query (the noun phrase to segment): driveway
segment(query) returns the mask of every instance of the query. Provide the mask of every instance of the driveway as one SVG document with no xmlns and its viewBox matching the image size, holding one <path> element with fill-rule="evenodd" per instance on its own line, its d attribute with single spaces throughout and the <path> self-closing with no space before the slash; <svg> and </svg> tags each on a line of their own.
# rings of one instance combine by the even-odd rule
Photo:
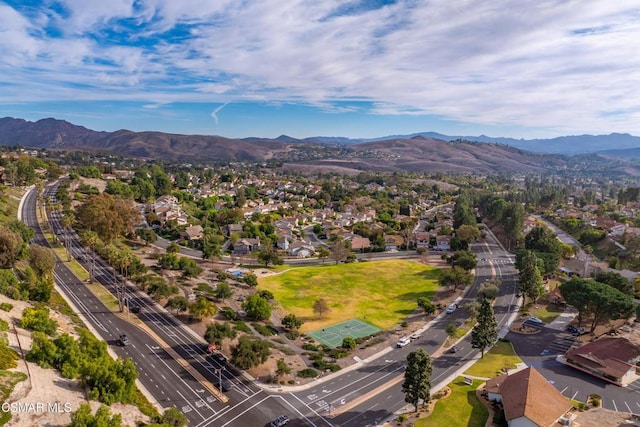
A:
<svg viewBox="0 0 640 427">
<path fill-rule="evenodd" d="M 557 354 L 564 354 L 574 338 L 568 333 L 543 326 L 538 334 L 527 335 L 510 332 L 505 337 L 511 341 L 518 356 L 529 366 L 535 367 L 541 374 L 563 394 L 569 398 L 585 402 L 590 394 L 594 393 L 602 396 L 602 404 L 604 408 L 621 412 L 640 413 L 640 380 L 635 382 L 624 388 L 610 384 L 565 365 L 556 360 Z"/>
</svg>

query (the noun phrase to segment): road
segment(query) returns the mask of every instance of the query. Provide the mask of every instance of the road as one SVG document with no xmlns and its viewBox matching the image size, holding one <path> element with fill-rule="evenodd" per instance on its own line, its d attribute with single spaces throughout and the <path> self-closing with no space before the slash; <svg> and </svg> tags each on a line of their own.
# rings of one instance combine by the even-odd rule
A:
<svg viewBox="0 0 640 427">
<path fill-rule="evenodd" d="M 164 407 L 173 406 L 185 413 L 192 426 L 228 426 L 263 425 L 283 413 L 297 414 L 277 396 L 272 397 L 246 379 L 232 365 L 218 363 L 205 352 L 203 339 L 196 336 L 145 295 L 141 294 L 130 284 L 127 288 L 127 299 L 143 308 L 137 316 L 159 338 L 160 342 L 133 323 L 125 320 L 126 316 L 113 313 L 80 282 L 62 262 L 58 262 L 55 271 L 56 283 L 94 330 L 98 337 L 106 341 L 118 356 L 132 358 L 139 372 L 139 380 L 160 405 Z M 229 403 L 221 402 L 187 369 L 175 359 L 175 354 L 198 371 L 194 374 L 204 376 L 209 382 L 216 383 L 220 375 L 233 385 L 228 393 Z M 66 234 L 56 214 L 50 216 L 50 222 L 56 234 L 71 244 L 71 252 L 76 256 L 84 256 L 85 268 L 90 269 L 90 258 L 74 233 Z M 47 245 L 36 221 L 36 190 L 26 196 L 23 206 L 22 219 L 37 231 L 34 242 Z M 95 278 L 116 296 L 115 281 L 120 282 L 120 276 L 97 257 L 95 269 Z M 126 333 L 132 343 L 125 347 L 118 345 L 118 336 Z M 47 194 L 55 194 L 56 186 L 46 188 Z M 167 343 L 170 348 L 164 349 L 161 342 Z M 135 316 L 130 314 L 130 320 L 135 320 Z"/>
</svg>

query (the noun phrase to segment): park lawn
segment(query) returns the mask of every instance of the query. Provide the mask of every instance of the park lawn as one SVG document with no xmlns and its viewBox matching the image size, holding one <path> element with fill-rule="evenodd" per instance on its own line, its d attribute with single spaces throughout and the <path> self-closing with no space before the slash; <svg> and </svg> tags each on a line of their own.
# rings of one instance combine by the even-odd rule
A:
<svg viewBox="0 0 640 427">
<path fill-rule="evenodd" d="M 497 375 L 503 368 L 511 369 L 515 368 L 517 363 L 522 363 L 522 360 L 516 355 L 511 343 L 507 341 L 498 341 L 494 347 L 486 353 L 483 358 L 479 360 L 466 371 L 465 374 L 483 378 L 491 378 Z"/>
<path fill-rule="evenodd" d="M 474 380 L 472 385 L 466 385 L 460 376 L 453 382 L 447 385 L 452 391 L 449 396 L 436 402 L 433 412 L 428 417 L 418 419 L 414 427 L 439 426 L 455 426 L 484 427 L 489 414 L 487 409 L 476 396 L 476 389 L 483 382 L 478 380 Z"/>
<path fill-rule="evenodd" d="M 390 329 L 399 323 L 416 309 L 418 298 L 423 296 L 431 298 L 438 287 L 439 269 L 408 260 L 385 260 L 381 261 L 344 264 L 330 264 L 319 266 L 295 267 L 289 266 L 289 270 L 277 275 L 259 278 L 258 288 L 270 290 L 285 310 L 302 318 L 305 322 L 301 328 L 302 332 L 311 331 L 356 317 L 383 329 Z M 320 298 L 326 299 L 330 310 L 322 319 L 318 319 L 312 308 L 315 301 Z"/>
<path fill-rule="evenodd" d="M 549 323 L 556 319 L 564 310 L 560 308 L 555 304 L 547 303 L 546 302 L 541 304 L 536 304 L 528 308 L 530 315 L 538 318 L 544 322 Z"/>
</svg>

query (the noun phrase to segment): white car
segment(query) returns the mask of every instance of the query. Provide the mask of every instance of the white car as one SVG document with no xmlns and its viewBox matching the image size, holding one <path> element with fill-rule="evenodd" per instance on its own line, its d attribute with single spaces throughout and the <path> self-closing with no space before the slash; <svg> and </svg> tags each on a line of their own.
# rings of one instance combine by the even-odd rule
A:
<svg viewBox="0 0 640 427">
<path fill-rule="evenodd" d="M 457 304 L 452 304 L 446 309 L 446 313 L 449 314 L 453 313 L 458 307 Z"/>
<path fill-rule="evenodd" d="M 527 319 L 529 322 L 539 324 L 544 324 L 544 323 L 541 319 L 532 316 Z"/>
<path fill-rule="evenodd" d="M 399 348 L 403 347 L 409 344 L 410 342 L 410 338 L 402 338 L 396 343 L 396 347 Z"/>
</svg>

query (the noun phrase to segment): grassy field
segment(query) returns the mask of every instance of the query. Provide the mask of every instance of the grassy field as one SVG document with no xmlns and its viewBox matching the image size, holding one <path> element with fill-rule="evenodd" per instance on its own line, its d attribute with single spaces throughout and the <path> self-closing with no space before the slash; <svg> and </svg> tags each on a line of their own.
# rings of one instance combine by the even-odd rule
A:
<svg viewBox="0 0 640 427">
<path fill-rule="evenodd" d="M 20 199 L 25 191 L 23 187 L 14 187 L 0 186 L 0 223 L 6 223 L 17 218 L 17 211 Z"/>
<path fill-rule="evenodd" d="M 556 304 L 545 303 L 540 304 L 536 304 L 528 308 L 530 315 L 538 318 L 544 322 L 549 323 L 556 319 L 560 314 L 564 312 L 564 309 L 559 308 Z"/>
<path fill-rule="evenodd" d="M 423 296 L 432 297 L 438 286 L 439 269 L 408 260 L 386 260 L 382 261 L 305 267 L 290 267 L 286 272 L 273 276 L 260 278 L 258 288 L 270 290 L 287 312 L 291 312 L 304 319 L 303 332 L 317 329 L 353 318 L 357 318 L 384 329 L 391 329 L 415 310 L 417 298 Z M 312 306 L 319 297 L 327 300 L 330 310 L 321 320 L 313 312 Z"/>
<path fill-rule="evenodd" d="M 453 391 L 449 396 L 437 402 L 433 411 L 428 417 L 417 420 L 415 424 L 416 427 L 436 426 L 457 426 L 480 427 L 484 426 L 489 415 L 488 411 L 476 396 L 476 389 L 483 382 L 478 380 L 474 380 L 472 385 L 468 385 L 463 382 L 461 377 L 458 378 L 447 386 Z"/>
<path fill-rule="evenodd" d="M 497 375 L 499 371 L 505 368 L 510 369 L 515 368 L 516 363 L 522 363 L 522 360 L 516 355 L 510 342 L 498 341 L 494 347 L 481 359 L 469 368 L 465 373 L 468 375 L 486 378 L 491 378 Z"/>
</svg>

